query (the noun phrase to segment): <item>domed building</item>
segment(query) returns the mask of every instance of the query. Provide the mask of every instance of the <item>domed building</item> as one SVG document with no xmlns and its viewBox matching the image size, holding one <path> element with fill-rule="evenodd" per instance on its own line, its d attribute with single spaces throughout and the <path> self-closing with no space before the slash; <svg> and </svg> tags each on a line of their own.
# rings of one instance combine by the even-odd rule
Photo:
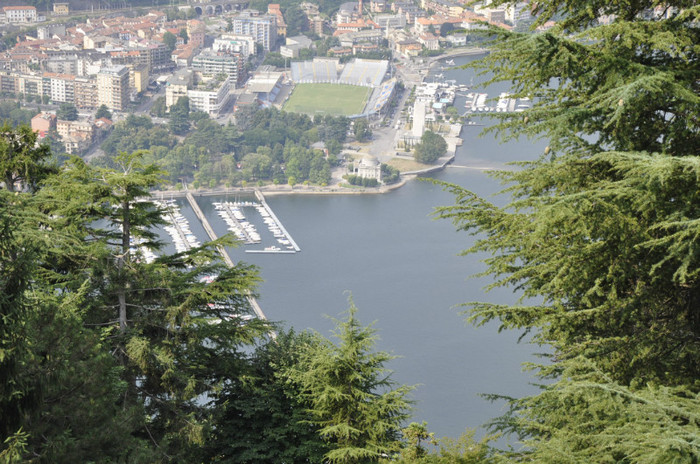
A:
<svg viewBox="0 0 700 464">
<path fill-rule="evenodd" d="M 379 182 L 381 182 L 381 164 L 375 156 L 368 155 L 359 160 L 355 160 L 351 166 L 352 171 L 348 174 L 353 174 L 362 178 L 375 179 Z"/>
</svg>

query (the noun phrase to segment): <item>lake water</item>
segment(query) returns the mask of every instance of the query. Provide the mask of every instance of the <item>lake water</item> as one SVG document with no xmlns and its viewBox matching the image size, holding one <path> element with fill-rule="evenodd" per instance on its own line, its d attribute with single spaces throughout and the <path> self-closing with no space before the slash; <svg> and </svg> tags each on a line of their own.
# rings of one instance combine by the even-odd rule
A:
<svg viewBox="0 0 700 464">
<path fill-rule="evenodd" d="M 315 196 L 273 196 L 267 202 L 303 251 L 295 254 L 247 254 L 241 249 L 231 250 L 232 258 L 259 265 L 262 279 L 259 302 L 268 318 L 299 330 L 311 328 L 329 337 L 333 323 L 326 315 L 337 317 L 347 308 L 349 292 L 359 310 L 358 316 L 365 325 L 374 321 L 379 338 L 376 348 L 400 356 L 389 364 L 398 383 L 416 385 L 414 420 L 425 420 L 436 435 L 457 437 L 468 427 L 477 427 L 502 413 L 502 405 L 489 403 L 480 397 L 480 392 L 519 396 L 534 392 L 529 375 L 521 372 L 521 363 L 533 359 L 533 346 L 517 342 L 518 332 L 498 332 L 495 323 L 478 328 L 465 324 L 460 305 L 468 301 L 515 302 L 518 296 L 507 290 L 483 291 L 490 279 L 469 277 L 483 269 L 479 256 L 458 256 L 473 243 L 473 237 L 457 232 L 450 222 L 432 218 L 435 206 L 454 204 L 453 197 L 431 182 L 415 180 L 393 192 L 383 195 Z M 516 142 L 500 145 L 490 136 L 478 138 L 481 127 L 465 126 L 462 135 L 465 144 L 458 149 L 455 164 L 459 166 L 500 167 L 509 161 L 535 158 L 544 148 L 544 143 Z M 499 185 L 480 170 L 450 167 L 432 178 L 464 186 L 482 196 L 490 196 L 499 190 Z M 226 232 L 226 225 L 215 213 L 211 203 L 225 198 L 199 197 L 199 203 L 218 235 Z M 473 82 L 468 70 L 434 70 L 467 85 Z M 200 237 L 207 237 L 187 206 L 182 212 L 190 218 L 193 232 Z M 496 96 L 505 86 L 488 88 L 491 96 Z M 462 57 L 455 60 L 459 66 L 472 58 Z M 462 97 L 456 104 L 461 113 L 464 107 Z"/>
</svg>

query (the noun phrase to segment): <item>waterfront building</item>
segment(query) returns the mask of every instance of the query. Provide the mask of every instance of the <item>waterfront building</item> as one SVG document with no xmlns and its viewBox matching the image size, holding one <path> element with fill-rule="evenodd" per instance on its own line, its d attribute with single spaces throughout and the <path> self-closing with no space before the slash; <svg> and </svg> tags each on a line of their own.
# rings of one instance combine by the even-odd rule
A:
<svg viewBox="0 0 700 464">
<path fill-rule="evenodd" d="M 97 74 L 98 106 L 105 104 L 110 110 L 123 111 L 126 107 L 128 100 L 129 71 L 126 66 L 121 66 L 105 67 Z"/>
<path fill-rule="evenodd" d="M 352 174 L 362 178 L 371 179 L 375 179 L 379 182 L 381 182 L 381 165 L 377 158 L 368 154 L 360 160 L 354 160 L 351 166 L 349 165 L 350 170 L 349 174 Z"/>
</svg>

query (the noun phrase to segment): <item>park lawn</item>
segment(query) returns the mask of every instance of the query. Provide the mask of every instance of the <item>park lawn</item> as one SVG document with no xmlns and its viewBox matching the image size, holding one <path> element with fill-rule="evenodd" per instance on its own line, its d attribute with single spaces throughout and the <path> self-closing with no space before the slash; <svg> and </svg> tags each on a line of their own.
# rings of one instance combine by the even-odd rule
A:
<svg viewBox="0 0 700 464">
<path fill-rule="evenodd" d="M 348 116 L 362 113 L 369 97 L 372 89 L 367 87 L 337 84 L 305 83 L 296 85 L 284 107 L 284 111 L 303 113 L 313 115 L 317 113 L 335 115 L 343 115 Z"/>
</svg>

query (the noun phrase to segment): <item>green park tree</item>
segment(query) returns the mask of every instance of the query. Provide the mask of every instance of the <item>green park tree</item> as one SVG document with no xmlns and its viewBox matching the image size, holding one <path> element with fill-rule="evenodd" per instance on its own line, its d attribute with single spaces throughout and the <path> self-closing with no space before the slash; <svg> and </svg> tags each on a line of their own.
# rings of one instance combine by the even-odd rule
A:
<svg viewBox="0 0 700 464">
<path fill-rule="evenodd" d="M 697 57 L 699 5 L 678 1 L 666 2 L 663 16 L 648 2 L 629 4 L 592 1 L 551 0 L 538 3 L 536 26 L 556 17 L 557 26 L 545 33 L 525 34 L 491 29 L 496 38 L 487 57 L 476 66 L 494 73 L 494 81 L 512 81 L 514 96 L 533 98 L 533 109 L 504 117 L 496 129 L 507 137 L 546 137 L 550 144 L 538 160 L 521 164 L 518 170 L 497 172 L 512 200 L 502 208 L 458 186 L 447 187 L 456 195 L 456 205 L 438 210 L 441 217 L 453 219 L 458 228 L 479 235 L 470 251 L 488 254 L 486 273 L 496 278 L 494 287 L 513 287 L 523 292 L 523 304 L 470 303 L 469 320 L 478 324 L 498 319 L 503 327 L 534 332 L 534 342 L 549 346 L 551 356 L 540 372 L 543 377 L 556 379 L 539 395 L 512 402 L 513 412 L 496 425 L 527 438 L 525 451 L 512 456 L 518 462 L 692 462 L 698 459 L 697 420 L 687 418 L 697 398 L 700 373 L 700 241 L 700 198 L 698 194 L 700 131 L 697 123 L 700 107 Z M 616 18 L 608 24 L 597 23 L 602 13 Z"/>
<path fill-rule="evenodd" d="M 371 351 L 377 339 L 375 331 L 371 326 L 362 327 L 356 317 L 357 310 L 351 299 L 345 320 L 337 320 L 334 334 L 339 342 L 338 346 L 319 336 L 318 342 L 310 345 L 306 351 L 301 354 L 299 362 L 286 371 L 288 378 L 300 388 L 302 399 L 310 405 L 311 423 L 319 427 L 319 433 L 331 449 L 325 456 L 330 463 L 362 463 L 377 462 L 384 456 L 398 451 L 401 424 L 407 418 L 410 405 L 406 397 L 413 388 L 405 386 L 396 386 L 384 366 L 393 357 L 387 353 Z"/>
<path fill-rule="evenodd" d="M 431 131 L 427 130 L 423 134 L 419 143 L 415 146 L 414 153 L 414 157 L 416 161 L 427 164 L 435 162 L 443 155 L 444 155 L 447 149 L 447 144 L 442 136 Z"/>
</svg>

